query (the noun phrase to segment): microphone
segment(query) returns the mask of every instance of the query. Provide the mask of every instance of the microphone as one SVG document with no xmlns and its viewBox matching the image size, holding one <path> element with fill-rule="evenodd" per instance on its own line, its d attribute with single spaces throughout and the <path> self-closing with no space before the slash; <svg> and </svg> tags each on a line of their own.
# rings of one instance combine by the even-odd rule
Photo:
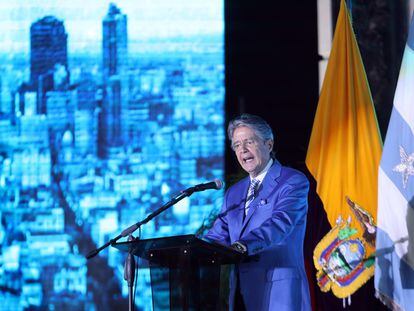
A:
<svg viewBox="0 0 414 311">
<path fill-rule="evenodd" d="M 203 190 L 213 189 L 218 190 L 222 188 L 223 186 L 223 184 L 221 180 L 215 179 L 215 180 L 210 182 L 196 185 L 187 189 L 186 191 L 188 190 L 194 192 L 205 191 Z"/>
</svg>

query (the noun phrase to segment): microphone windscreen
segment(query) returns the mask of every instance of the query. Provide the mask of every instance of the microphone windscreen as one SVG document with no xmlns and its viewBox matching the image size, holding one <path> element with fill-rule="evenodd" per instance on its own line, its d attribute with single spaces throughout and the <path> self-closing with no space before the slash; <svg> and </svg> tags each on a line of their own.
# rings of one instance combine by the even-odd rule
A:
<svg viewBox="0 0 414 311">
<path fill-rule="evenodd" d="M 214 182 L 216 185 L 216 189 L 218 190 L 222 188 L 223 186 L 223 182 L 221 180 L 217 179 L 215 179 Z"/>
</svg>

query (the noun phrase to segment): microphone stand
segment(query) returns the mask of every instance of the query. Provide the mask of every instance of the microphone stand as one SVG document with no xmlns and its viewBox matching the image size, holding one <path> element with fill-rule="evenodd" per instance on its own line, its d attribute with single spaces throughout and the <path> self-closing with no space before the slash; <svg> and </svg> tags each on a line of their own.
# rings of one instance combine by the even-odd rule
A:
<svg viewBox="0 0 414 311">
<path fill-rule="evenodd" d="M 124 266 L 124 280 L 127 281 L 128 286 L 129 304 L 129 309 L 130 311 L 134 310 L 134 301 L 133 288 L 135 279 L 135 275 L 136 265 L 134 257 L 131 253 L 128 253 Z M 129 234 L 128 241 L 133 241 L 135 240 L 133 236 Z"/>
<path fill-rule="evenodd" d="M 87 259 L 90 259 L 94 257 L 101 251 L 111 245 L 115 244 L 120 238 L 124 237 L 129 236 L 128 241 L 133 241 L 132 233 L 158 215 L 179 201 L 193 194 L 194 192 L 199 191 L 196 187 L 192 187 L 183 191 L 178 195 L 152 213 L 148 215 L 145 219 L 134 224 L 124 230 L 117 236 L 98 248 L 89 252 L 86 256 Z M 131 311 L 134 309 L 133 298 L 133 288 L 135 269 L 135 262 L 134 257 L 130 252 L 127 256 L 124 267 L 124 279 L 128 282 L 129 296 L 129 310 Z"/>
</svg>

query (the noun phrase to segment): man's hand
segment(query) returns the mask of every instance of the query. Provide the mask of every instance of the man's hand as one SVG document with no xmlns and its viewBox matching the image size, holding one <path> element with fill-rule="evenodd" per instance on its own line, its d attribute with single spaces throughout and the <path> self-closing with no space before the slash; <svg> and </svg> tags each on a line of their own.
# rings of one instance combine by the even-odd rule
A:
<svg viewBox="0 0 414 311">
<path fill-rule="evenodd" d="M 237 251 L 242 254 L 246 254 L 247 252 L 247 247 L 243 244 L 242 243 L 237 241 L 238 242 L 233 243 L 231 246 L 231 248 Z"/>
</svg>

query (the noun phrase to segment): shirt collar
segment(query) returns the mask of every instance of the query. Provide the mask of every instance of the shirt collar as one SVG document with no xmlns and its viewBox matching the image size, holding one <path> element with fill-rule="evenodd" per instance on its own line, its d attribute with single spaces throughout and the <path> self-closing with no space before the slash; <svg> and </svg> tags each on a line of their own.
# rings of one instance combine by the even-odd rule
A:
<svg viewBox="0 0 414 311">
<path fill-rule="evenodd" d="M 273 159 L 271 157 L 264 169 L 254 178 L 251 178 L 250 176 L 250 180 L 254 179 L 259 181 L 259 185 L 262 182 L 273 163 Z"/>
</svg>

